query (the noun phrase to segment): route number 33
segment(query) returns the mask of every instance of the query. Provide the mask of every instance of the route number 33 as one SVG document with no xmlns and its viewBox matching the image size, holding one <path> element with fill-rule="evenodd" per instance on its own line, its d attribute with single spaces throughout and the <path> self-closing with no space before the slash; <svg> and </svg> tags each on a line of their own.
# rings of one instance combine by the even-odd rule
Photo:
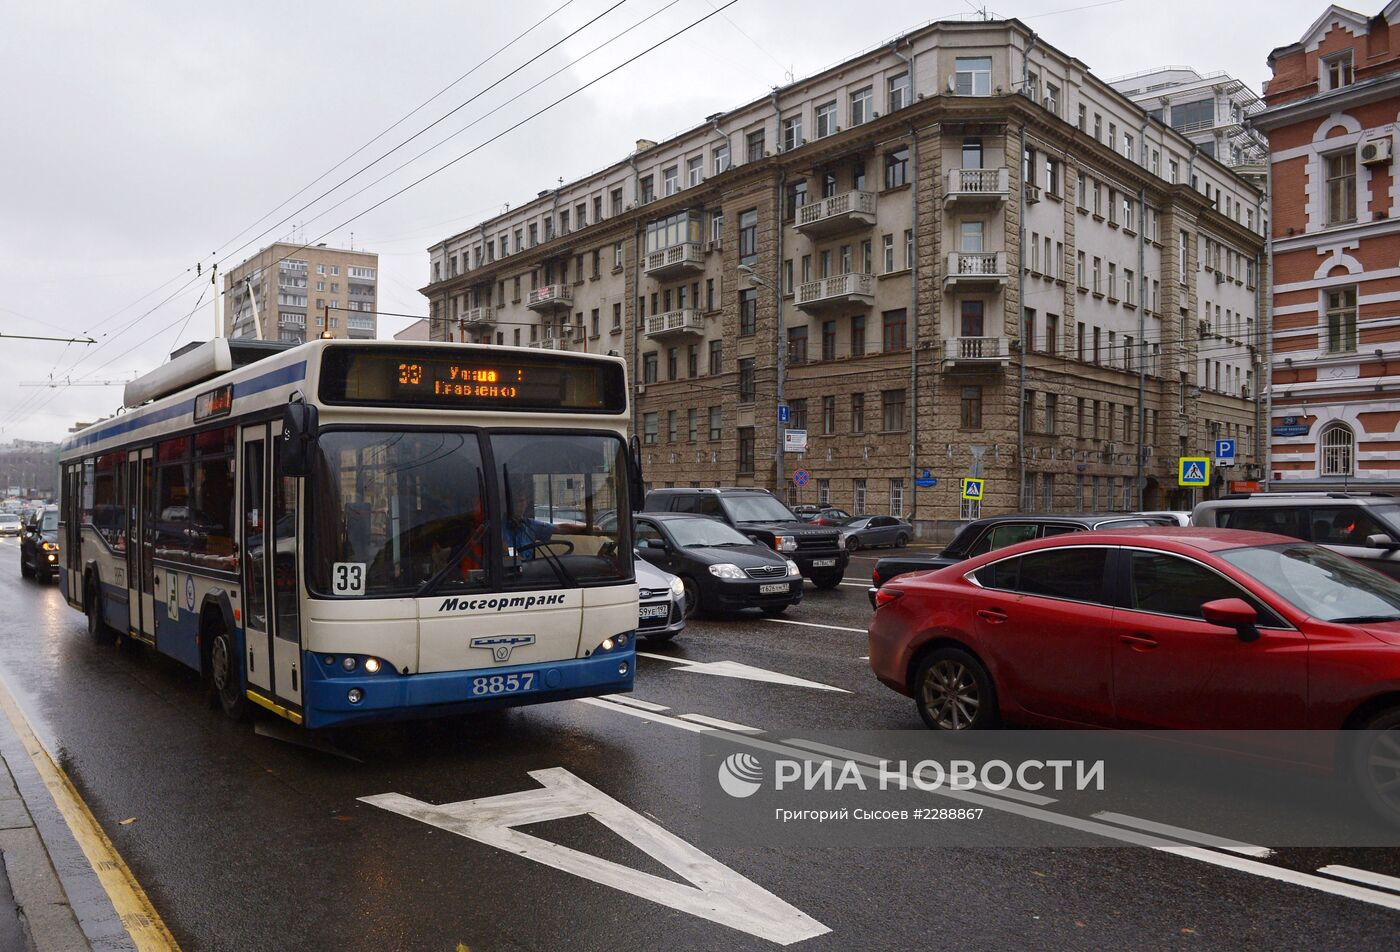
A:
<svg viewBox="0 0 1400 952">
<path fill-rule="evenodd" d="M 338 562 L 333 564 L 333 595 L 363 595 L 365 583 L 365 563 Z"/>
</svg>

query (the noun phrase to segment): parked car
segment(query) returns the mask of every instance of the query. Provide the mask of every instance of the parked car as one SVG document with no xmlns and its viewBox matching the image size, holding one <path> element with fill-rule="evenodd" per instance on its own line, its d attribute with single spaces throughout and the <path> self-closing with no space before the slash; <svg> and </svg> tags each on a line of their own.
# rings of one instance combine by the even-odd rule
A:
<svg viewBox="0 0 1400 952">
<path fill-rule="evenodd" d="M 796 562 L 753 540 L 717 519 L 689 514 L 646 512 L 636 515 L 636 533 L 639 554 L 652 565 L 680 577 L 685 592 L 685 613 L 688 617 L 698 611 L 730 611 L 755 607 L 772 616 L 801 601 L 804 581 Z"/>
<path fill-rule="evenodd" d="M 802 521 L 818 525 L 840 526 L 852 518 L 851 514 L 840 508 L 807 505 L 793 507 L 793 511 Z"/>
<path fill-rule="evenodd" d="M 796 563 L 804 577 L 810 579 L 818 588 L 831 589 L 839 585 L 849 561 L 849 553 L 841 546 L 838 532 L 835 527 L 816 526 L 803 522 L 783 503 L 768 490 L 748 488 L 666 488 L 647 492 L 643 508 L 645 512 L 672 512 L 708 516 L 721 520 L 751 539 L 762 543 Z"/>
<path fill-rule="evenodd" d="M 637 632 L 639 637 L 655 641 L 664 641 L 672 639 L 685 629 L 685 590 L 680 578 L 658 568 L 647 561 L 637 552 L 638 557 L 634 563 L 634 569 L 639 588 L 639 622 Z"/>
<path fill-rule="evenodd" d="M 19 515 L 11 512 L 0 513 L 0 536 L 17 536 L 22 534 L 22 523 Z"/>
<path fill-rule="evenodd" d="M 1165 520 L 1169 520 L 1166 524 L 1184 527 L 1191 525 L 1191 511 L 1182 511 L 1169 510 L 1165 511 L 1145 511 L 1132 514 L 1141 517 L 1148 517 Z"/>
<path fill-rule="evenodd" d="M 854 517 L 839 526 L 841 541 L 846 550 L 853 552 L 863 548 L 882 546 L 904 547 L 913 534 L 912 524 L 892 516 L 876 516 Z"/>
<path fill-rule="evenodd" d="M 1234 494 L 1199 504 L 1192 512 L 1192 525 L 1273 532 L 1315 543 L 1353 559 L 1394 578 L 1400 578 L 1400 499 L 1384 494 L 1334 492 L 1296 493 Z"/>
<path fill-rule="evenodd" d="M 1098 529 L 1114 529 L 1137 528 L 1172 524 L 1169 520 L 1161 517 L 1123 514 L 1037 514 L 1010 514 L 974 520 L 960 530 L 953 540 L 936 556 L 906 555 L 887 557 L 878 560 L 872 574 L 872 586 L 868 594 L 873 607 L 875 603 L 876 591 L 888 581 L 905 573 L 935 569 L 960 562 L 970 557 L 1026 540 Z"/>
<path fill-rule="evenodd" d="M 20 569 L 23 577 L 49 581 L 56 577 L 60 550 L 58 535 L 59 512 L 56 507 L 40 511 L 31 511 L 29 518 L 24 524 L 20 544 Z"/>
<path fill-rule="evenodd" d="M 1375 744 L 1395 744 L 1400 717 L 1400 583 L 1324 548 L 1274 534 L 1201 528 L 1166 528 L 1149 530 L 1102 531 L 1036 540 L 988 553 L 936 572 L 905 576 L 884 586 L 869 634 L 871 667 L 881 682 L 914 700 L 927 727 L 946 730 L 992 727 L 1002 721 L 1041 726 L 1252 731 L 1266 744 L 1268 732 L 1359 728 L 1375 733 L 1346 732 L 1366 749 L 1338 751 L 1359 779 L 1388 764 L 1375 783 L 1362 789 L 1373 806 L 1400 823 L 1400 763 Z"/>
</svg>

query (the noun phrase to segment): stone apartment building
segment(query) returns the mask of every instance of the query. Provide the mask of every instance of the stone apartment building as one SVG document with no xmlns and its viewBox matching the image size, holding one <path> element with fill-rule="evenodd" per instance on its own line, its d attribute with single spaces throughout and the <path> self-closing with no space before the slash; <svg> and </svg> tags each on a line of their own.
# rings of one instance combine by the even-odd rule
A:
<svg viewBox="0 0 1400 952">
<path fill-rule="evenodd" d="M 1217 436 L 1240 440 L 1240 476 L 1259 474 L 1259 281 L 1264 280 L 1261 193 L 1016 21 L 937 22 L 701 124 L 665 142 L 639 141 L 632 156 L 431 246 L 428 297 L 432 338 L 627 355 L 634 369 L 636 431 L 643 441 L 646 477 L 654 485 L 753 485 L 777 488 L 794 501 L 904 513 L 924 523 L 956 521 L 979 511 L 958 497 L 961 476 L 983 475 L 986 511 L 1117 509 L 1186 505 L 1176 486 L 1177 457 L 1208 454 Z M 807 432 L 805 453 L 783 451 L 788 429 Z M 790 479 L 800 466 L 811 478 L 801 490 Z"/>
<path fill-rule="evenodd" d="M 1271 425 L 1273 489 L 1400 489 L 1400 408 L 1395 397 L 1400 380 L 1400 180 L 1393 160 L 1400 103 L 1400 2 L 1396 0 L 1372 18 L 1331 5 L 1296 42 L 1270 54 L 1272 76 L 1265 89 L 1266 110 L 1253 120 L 1271 142 L 1273 296 Z"/>
<path fill-rule="evenodd" d="M 336 338 L 373 339 L 377 336 L 377 291 L 378 259 L 375 253 L 332 248 L 322 243 L 308 248 L 299 244 L 278 242 L 266 247 L 230 270 L 224 277 L 224 335 L 231 337 L 250 337 L 295 342 L 317 337 L 327 331 Z M 261 326 L 261 336 L 254 318 L 254 301 Z"/>
</svg>

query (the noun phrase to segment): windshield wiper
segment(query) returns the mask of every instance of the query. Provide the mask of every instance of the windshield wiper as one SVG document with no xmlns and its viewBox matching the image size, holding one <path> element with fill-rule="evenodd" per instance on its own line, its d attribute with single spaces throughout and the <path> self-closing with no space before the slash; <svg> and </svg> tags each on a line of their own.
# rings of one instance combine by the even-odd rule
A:
<svg viewBox="0 0 1400 952">
<path fill-rule="evenodd" d="M 1389 622 L 1400 621 L 1400 614 L 1392 614 L 1388 615 L 1368 615 L 1350 616 L 1338 618 L 1328 619 L 1331 623 L 1351 624 Z"/>
<path fill-rule="evenodd" d="M 578 582 L 563 564 L 559 557 L 548 549 L 552 542 L 536 540 L 528 544 L 528 548 L 541 557 L 551 569 L 564 587 L 578 587 Z M 524 532 L 527 526 L 526 519 L 515 516 L 513 497 L 510 486 L 508 467 L 502 464 L 502 476 L 505 488 L 505 496 L 507 525 L 518 532 Z M 513 546 L 517 551 L 523 547 Z"/>
<path fill-rule="evenodd" d="M 471 546 L 475 545 L 481 540 L 489 525 L 483 520 L 470 534 L 467 539 L 457 545 L 451 552 L 444 566 L 422 584 L 413 597 L 419 598 L 428 597 L 447 579 Z M 484 486 L 483 475 L 480 467 L 476 468 L 478 490 Z"/>
</svg>

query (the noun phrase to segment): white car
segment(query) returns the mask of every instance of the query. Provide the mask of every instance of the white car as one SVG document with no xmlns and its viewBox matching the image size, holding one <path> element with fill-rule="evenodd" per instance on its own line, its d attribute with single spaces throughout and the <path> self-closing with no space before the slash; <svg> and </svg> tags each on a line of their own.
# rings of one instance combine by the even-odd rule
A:
<svg viewBox="0 0 1400 952">
<path fill-rule="evenodd" d="M 634 559 L 634 569 L 640 592 L 639 621 L 637 631 L 638 637 L 656 641 L 665 641 L 671 639 L 685 629 L 684 586 L 679 578 L 656 567 L 639 556 Z"/>
<path fill-rule="evenodd" d="M 19 536 L 22 531 L 22 526 L 20 518 L 17 514 L 11 513 L 0 513 L 0 536 L 7 535 Z"/>
<path fill-rule="evenodd" d="M 1133 515 L 1175 520 L 1178 526 L 1191 526 L 1191 513 L 1188 511 L 1149 511 L 1135 513 Z"/>
</svg>

